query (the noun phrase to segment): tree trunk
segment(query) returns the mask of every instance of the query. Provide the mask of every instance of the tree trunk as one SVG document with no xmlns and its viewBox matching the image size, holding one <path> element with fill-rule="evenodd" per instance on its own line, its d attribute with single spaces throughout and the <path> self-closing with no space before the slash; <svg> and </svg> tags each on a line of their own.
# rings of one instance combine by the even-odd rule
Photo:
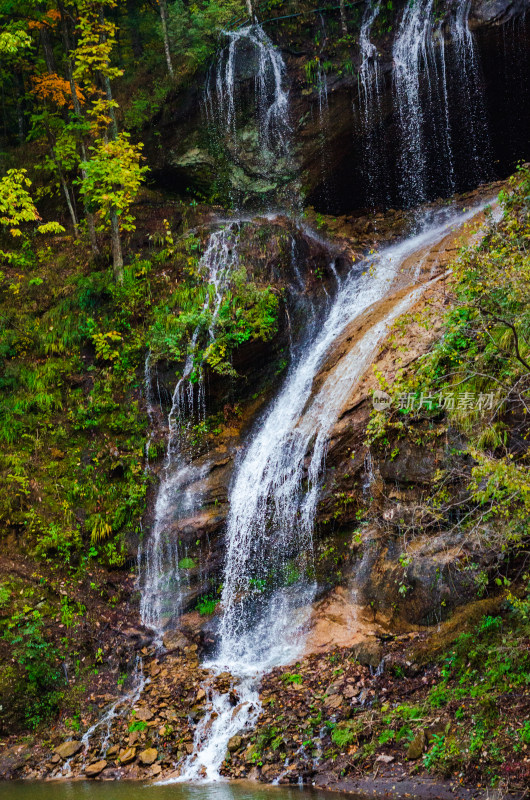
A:
<svg viewBox="0 0 530 800">
<path fill-rule="evenodd" d="M 77 239 L 79 236 L 78 224 L 75 212 L 70 195 L 70 191 L 65 179 L 61 174 L 61 182 L 66 201 L 73 225 L 75 238 Z"/>
<path fill-rule="evenodd" d="M 253 9 L 252 0 L 246 0 L 246 3 L 249 16 L 251 20 L 254 18 L 254 13 Z"/>
<path fill-rule="evenodd" d="M 168 29 L 168 23 L 167 4 L 166 0 L 159 0 L 160 13 L 164 46 L 165 55 L 169 74 L 173 79 L 174 73 L 170 48 Z"/>
<path fill-rule="evenodd" d="M 348 35 L 348 31 L 347 27 L 345 7 L 345 0 L 340 0 L 340 10 L 341 26 L 343 35 L 346 36 Z"/>
<path fill-rule="evenodd" d="M 117 283 L 123 283 L 124 278 L 123 269 L 123 258 L 120 235 L 118 217 L 114 208 L 111 212 L 111 241 L 112 245 L 113 267 L 114 278 Z"/>
<path fill-rule="evenodd" d="M 76 91 L 77 87 L 73 75 L 73 67 L 72 60 L 70 56 L 70 45 L 67 24 L 66 13 L 63 5 L 60 1 L 58 5 L 61 16 L 61 26 L 63 43 L 66 59 L 66 65 L 67 75 L 70 86 L 72 101 L 75 113 L 81 118 L 83 117 L 83 111 Z M 92 251 L 95 257 L 99 256 L 100 252 L 97 240 L 94 215 L 88 209 L 86 202 L 84 202 L 84 209 L 88 233 Z M 87 149 L 82 138 L 80 142 L 81 156 L 83 161 L 87 161 Z M 86 171 L 81 168 L 81 176 L 84 181 L 86 178 Z"/>
<path fill-rule="evenodd" d="M 129 20 L 129 31 L 132 51 L 135 59 L 140 59 L 142 56 L 144 51 L 143 44 L 140 32 L 139 18 L 134 0 L 127 0 L 126 6 L 127 8 L 127 16 Z"/>
<path fill-rule="evenodd" d="M 114 140 L 118 138 L 118 130 L 116 117 L 112 101 L 113 100 L 111 86 L 109 77 L 105 74 L 100 74 L 100 78 L 104 86 L 107 100 L 109 104 L 109 115 L 111 120 L 110 127 L 111 138 Z M 100 21 L 103 29 L 105 20 L 103 10 L 100 13 Z M 101 35 L 101 39 L 104 43 L 107 38 L 103 35 Z"/>
<path fill-rule="evenodd" d="M 74 230 L 75 238 L 78 239 L 78 223 L 70 195 L 70 190 L 69 188 L 61 166 L 57 162 L 57 170 L 68 208 L 72 221 Z M 48 125 L 45 123 L 46 130 L 52 161 L 55 161 L 56 157 L 55 150 L 55 143 L 53 135 Z"/>
<path fill-rule="evenodd" d="M 20 144 L 24 144 L 26 135 L 26 130 L 24 112 L 24 101 L 25 91 L 24 80 L 21 72 L 17 70 L 15 74 L 17 87 L 16 94 L 16 108 L 18 128 L 18 136 Z"/>
<path fill-rule="evenodd" d="M 55 61 L 52 44 L 48 27 L 44 26 L 40 29 L 40 37 L 42 46 L 47 69 L 50 74 L 55 73 L 56 69 Z"/>
</svg>

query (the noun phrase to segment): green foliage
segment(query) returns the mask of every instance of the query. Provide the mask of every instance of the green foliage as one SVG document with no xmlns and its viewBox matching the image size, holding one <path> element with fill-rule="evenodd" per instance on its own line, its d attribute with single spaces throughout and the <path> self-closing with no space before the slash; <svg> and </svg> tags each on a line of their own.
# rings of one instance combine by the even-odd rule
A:
<svg viewBox="0 0 530 800">
<path fill-rule="evenodd" d="M 449 427 L 457 428 L 468 439 L 459 456 L 467 454 L 472 465 L 467 480 L 467 499 L 459 502 L 459 524 L 481 538 L 482 546 L 491 551 L 514 555 L 527 542 L 530 507 L 530 488 L 527 451 L 514 443 L 528 439 L 530 427 L 526 412 L 530 387 L 530 303 L 527 288 L 530 277 L 530 257 L 528 247 L 530 235 L 530 169 L 525 165 L 510 181 L 509 190 L 501 195 L 504 216 L 497 222 L 488 213 L 486 233 L 481 240 L 462 249 L 453 265 L 454 302 L 444 321 L 443 335 L 426 356 L 419 360 L 405 373 L 398 374 L 393 386 L 382 386 L 394 399 L 391 411 L 373 411 L 368 427 L 368 443 L 382 449 L 390 458 L 396 439 L 406 437 L 414 441 L 414 424 L 423 430 L 430 426 L 432 441 Z M 425 510 L 443 525 L 452 516 L 453 502 L 451 480 L 463 480 L 456 464 L 453 479 L 450 467 L 436 476 Z M 478 575 L 477 589 L 482 597 L 489 589 L 492 569 Z M 414 408 L 399 408 L 401 397 L 414 398 Z M 455 402 L 455 393 L 471 399 L 470 404 Z M 419 404 L 422 397 L 434 398 L 428 403 Z M 400 590 L 404 595 L 408 588 L 404 583 Z M 418 435 L 415 444 L 425 445 Z"/>
<path fill-rule="evenodd" d="M 208 616 L 214 613 L 219 602 L 218 598 L 211 595 L 203 595 L 198 601 L 196 607 L 197 610 L 201 616 Z"/>
<path fill-rule="evenodd" d="M 337 724 L 333 726 L 331 734 L 332 742 L 340 748 L 343 748 L 356 742 L 359 737 L 359 721 L 345 721 Z"/>
<path fill-rule="evenodd" d="M 282 676 L 282 680 L 286 685 L 293 684 L 300 685 L 304 681 L 301 675 L 297 673 L 286 673 Z"/>
<path fill-rule="evenodd" d="M 27 190 L 31 185 L 26 169 L 10 169 L 4 177 L 0 179 L 0 225 L 7 229 L 12 238 L 17 239 L 23 237 L 23 224 L 37 223 L 41 220 L 30 194 Z M 36 230 L 40 233 L 58 233 L 64 231 L 63 227 L 54 221 L 37 225 Z M 13 253 L 0 251 L 0 256 L 10 263 L 20 263 L 17 254 Z"/>
<path fill-rule="evenodd" d="M 429 751 L 423 757 L 424 764 L 427 770 L 439 772 L 445 775 L 449 775 L 461 761 L 462 755 L 458 742 L 454 739 L 440 734 L 433 735 L 433 743 Z"/>
<path fill-rule="evenodd" d="M 0 31 L 0 57 L 4 58 L 6 57 L 18 55 L 21 51 L 28 49 L 32 46 L 32 40 L 28 33 L 23 30 L 13 28 L 15 29 Z"/>
<path fill-rule="evenodd" d="M 44 623 L 39 611 L 35 610 L 19 613 L 10 620 L 4 633 L 4 637 L 11 646 L 14 659 L 22 669 L 22 677 L 18 688 L 26 700 L 26 720 L 31 727 L 35 727 L 55 714 L 60 698 L 61 672 L 59 666 L 60 654 L 51 642 L 47 641 L 43 628 Z"/>
<path fill-rule="evenodd" d="M 148 726 L 146 722 L 141 720 L 134 720 L 129 726 L 129 732 L 142 732 L 146 730 Z"/>
<path fill-rule="evenodd" d="M 176 246 L 171 242 L 170 247 L 184 266 L 185 277 L 170 297 L 154 309 L 154 322 L 149 331 L 149 347 L 154 361 L 164 358 L 183 362 L 188 352 L 195 330 L 200 332 L 194 341 L 193 357 L 196 369 L 191 378 L 196 380 L 203 366 L 207 365 L 218 374 L 238 377 L 232 365 L 232 354 L 242 344 L 255 340 L 270 341 L 277 332 L 279 307 L 279 297 L 272 288 L 259 286 L 250 279 L 244 267 L 236 267 L 229 277 L 228 283 L 214 320 L 209 303 L 205 303 L 209 294 L 213 297 L 214 287 L 205 285 L 204 279 L 197 271 L 199 260 L 197 256 L 198 242 L 194 238 L 185 237 Z"/>
<path fill-rule="evenodd" d="M 178 565 L 179 569 L 192 569 L 197 566 L 197 562 L 192 558 L 188 557 L 185 557 L 179 560 Z"/>
<path fill-rule="evenodd" d="M 0 585 L 0 610 L 7 606 L 10 600 L 11 596 L 11 590 L 7 582 L 2 582 Z"/>
<path fill-rule="evenodd" d="M 200 66 L 204 64 L 217 48 L 219 31 L 225 29 L 232 20 L 246 16 L 246 8 L 243 0 L 205 0 L 200 5 L 186 3 L 182 0 L 177 0 L 170 7 L 170 15 L 169 26 L 174 52 L 179 53 L 180 60 L 179 71 L 181 78 L 192 73 Z"/>
<path fill-rule="evenodd" d="M 148 167 L 140 165 L 142 144 L 132 145 L 128 133 L 121 133 L 113 140 L 98 139 L 91 149 L 91 158 L 80 165 L 85 172 L 79 188 L 87 200 L 89 207 L 100 213 L 101 229 L 109 228 L 112 212 L 116 213 L 119 219 L 121 229 L 128 231 L 134 230 L 134 216 L 129 212 Z"/>
</svg>

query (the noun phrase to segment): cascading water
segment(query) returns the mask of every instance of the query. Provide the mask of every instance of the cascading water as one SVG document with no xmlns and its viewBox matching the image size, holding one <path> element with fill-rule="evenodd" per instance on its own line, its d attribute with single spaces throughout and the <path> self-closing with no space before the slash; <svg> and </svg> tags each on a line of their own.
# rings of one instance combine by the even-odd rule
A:
<svg viewBox="0 0 530 800">
<path fill-rule="evenodd" d="M 199 336 L 206 330 L 211 342 L 214 337 L 214 328 L 228 278 L 238 263 L 239 223 L 232 223 L 212 233 L 198 268 L 204 279 L 206 289 L 199 322 L 192 335 L 182 373 L 174 389 L 168 420 L 168 441 L 165 463 L 156 500 L 153 529 L 140 556 L 141 617 L 144 624 L 154 629 L 160 636 L 169 621 L 177 616 L 180 610 L 181 572 L 179 568 L 178 521 L 189 516 L 197 509 L 201 499 L 192 485 L 202 478 L 205 467 L 199 468 L 191 464 L 187 444 L 190 424 L 198 418 L 204 418 L 204 389 L 201 363 L 197 363 L 197 347 Z M 148 405 L 150 401 L 150 381 L 148 381 Z"/>
<path fill-rule="evenodd" d="M 219 650 L 215 659 L 206 665 L 214 675 L 227 671 L 236 677 L 237 709 L 231 705 L 228 694 L 212 691 L 212 678 L 205 687 L 210 698 L 210 710 L 195 733 L 194 752 L 183 768 L 179 780 L 217 780 L 229 738 L 238 731 L 252 727 L 259 713 L 258 685 L 262 674 L 276 665 L 292 662 L 301 650 L 304 628 L 316 587 L 312 574 L 312 534 L 327 446 L 332 429 L 355 384 L 365 370 L 393 320 L 406 311 L 421 294 L 422 286 L 412 291 L 361 336 L 356 345 L 331 370 L 317 392 L 313 394 L 314 380 L 331 346 L 351 322 L 388 293 L 405 259 L 442 239 L 457 220 L 460 224 L 477 213 L 477 208 L 460 215 L 446 211 L 416 235 L 359 264 L 342 283 L 324 321 L 315 330 L 293 364 L 281 390 L 265 417 L 261 420 L 238 467 L 230 492 L 227 528 L 227 551 L 224 568 Z"/>
<path fill-rule="evenodd" d="M 292 350 L 292 364 L 282 389 L 260 422 L 236 468 L 230 491 L 218 649 L 215 658 L 205 665 L 211 672 L 203 687 L 207 694 L 206 714 L 196 728 L 193 752 L 182 767 L 179 780 L 216 780 L 231 736 L 255 725 L 260 712 L 259 685 L 262 674 L 276 665 L 288 663 L 299 654 L 315 591 L 312 537 L 329 437 L 340 412 L 393 320 L 410 307 L 423 289 L 412 290 L 360 336 L 355 346 L 333 367 L 315 392 L 315 379 L 334 342 L 350 324 L 388 293 L 405 258 L 444 237 L 456 219 L 461 222 L 476 211 L 459 216 L 446 211 L 445 218 L 417 225 L 421 232 L 357 265 L 339 287 L 323 321 L 313 316 L 305 343 Z M 290 126 L 284 62 L 260 26 L 255 25 L 226 34 L 229 40 L 207 82 L 204 101 L 208 119 L 220 132 L 233 164 L 264 181 L 262 197 L 268 199 L 271 186 L 290 159 Z M 178 614 L 179 557 L 175 534 L 179 516 L 201 500 L 194 491 L 185 492 L 198 478 L 185 452 L 185 429 L 196 411 L 197 393 L 188 381 L 195 367 L 194 353 L 200 332 L 199 325 L 192 337 L 186 364 L 173 396 L 166 463 L 156 506 L 156 522 L 148 544 L 142 602 L 143 621 L 161 631 L 166 617 Z M 441 135 L 446 159 L 451 149 L 444 47 L 440 48 L 442 69 L 436 59 L 434 36 L 443 36 L 433 21 L 434 0 L 420 0 L 405 9 L 394 47 L 396 96 L 405 152 L 403 164 L 403 195 L 408 204 L 426 197 L 428 178 L 424 149 L 429 104 L 444 104 L 446 122 Z M 368 10 L 362 23 L 360 93 L 367 120 L 380 93 L 380 73 L 370 32 L 381 7 L 377 1 Z M 235 248 L 214 233 L 203 261 L 213 290 L 207 294 L 203 311 L 217 314 L 227 269 Z M 240 107 L 241 85 L 253 79 L 255 143 Z M 327 110 L 325 74 L 320 71 L 319 114 L 323 120 Z M 428 85 L 428 104 L 421 108 L 420 72 Z M 230 690 L 216 688 L 218 680 L 226 671 L 232 676 Z M 255 148 L 253 161 L 246 156 Z"/>
<path fill-rule="evenodd" d="M 382 161 L 381 142 L 378 133 L 378 127 L 381 123 L 381 106 L 382 76 L 376 47 L 372 42 L 370 36 L 375 22 L 380 12 L 381 6 L 381 0 L 375 0 L 366 6 L 362 21 L 359 37 L 359 46 L 361 63 L 359 70 L 359 105 L 362 125 L 365 132 L 363 152 L 363 170 L 367 185 L 366 189 L 368 198 L 373 205 L 376 194 L 380 188 L 377 180 L 382 173 Z"/>
<path fill-rule="evenodd" d="M 485 106 L 481 82 L 479 61 L 472 33 L 469 27 L 469 16 L 471 4 L 471 0 L 456 0 L 455 8 L 449 18 L 449 29 L 454 48 L 456 67 L 455 71 L 456 79 L 457 100 L 466 111 L 465 118 L 467 125 L 466 133 L 470 151 L 474 176 L 477 181 L 483 180 L 487 171 L 486 165 L 489 159 L 489 141 Z"/>
<path fill-rule="evenodd" d="M 191 462 L 190 454 L 186 450 L 190 424 L 198 417 L 204 417 L 204 388 L 196 351 L 199 338 L 204 332 L 204 316 L 209 315 L 208 331 L 211 341 L 214 337 L 214 326 L 227 278 L 238 263 L 239 222 L 235 221 L 211 235 L 200 265 L 205 274 L 206 293 L 200 322 L 192 335 L 184 368 L 173 392 L 172 405 L 168 418 L 168 443 L 165 463 L 155 505 L 154 525 L 140 558 L 141 613 L 143 622 L 161 635 L 167 624 L 179 614 L 182 576 L 179 563 L 183 555 L 178 548 L 178 521 L 188 517 L 199 508 L 201 499 L 195 486 L 204 475 Z M 256 126 L 259 168 L 262 181 L 281 170 L 290 160 L 290 132 L 288 94 L 285 84 L 285 65 L 281 56 L 260 26 L 254 25 L 236 31 L 225 32 L 230 42 L 221 53 L 216 69 L 211 71 L 205 87 L 204 104 L 209 121 L 228 136 L 228 143 L 233 163 L 238 161 L 237 150 L 246 147 L 248 130 L 241 130 L 238 124 L 238 102 L 239 70 L 241 60 L 251 62 L 253 69 L 255 104 L 253 119 Z M 150 402 L 149 385 L 147 391 L 148 407 Z"/>
<path fill-rule="evenodd" d="M 405 205 L 417 205 L 429 197 L 431 185 L 442 186 L 448 196 L 455 190 L 454 115 L 458 120 L 458 133 L 464 144 L 460 149 L 463 156 L 459 172 L 467 175 L 470 182 L 477 183 L 485 178 L 488 159 L 488 137 L 478 58 L 468 22 L 471 0 L 457 0 L 447 16 L 435 23 L 434 0 L 420 0 L 405 7 L 393 46 L 394 72 L 394 99 L 401 139 L 400 146 L 400 173 L 399 177 L 401 197 Z M 447 32 L 450 38 L 451 56 L 446 41 Z"/>
<path fill-rule="evenodd" d="M 425 142 L 425 108 L 421 98 L 420 77 L 423 73 L 430 88 L 432 81 L 433 46 L 432 41 L 432 21 L 434 0 L 420 0 L 405 7 L 398 32 L 393 45 L 395 95 L 402 141 L 401 146 L 401 181 L 403 200 L 410 204 L 419 204 L 427 197 L 427 162 Z"/>
<path fill-rule="evenodd" d="M 99 733 L 101 737 L 99 749 L 99 753 L 103 758 L 108 750 L 112 726 L 116 719 L 124 716 L 140 697 L 145 687 L 151 680 L 144 675 L 142 658 L 137 656 L 134 669 L 131 678 L 131 689 L 124 695 L 118 698 L 106 711 L 84 734 L 81 739 L 83 750 L 83 759 L 85 759 L 93 737 Z M 67 775 L 69 771 L 69 761 L 63 767 L 63 774 Z"/>
<path fill-rule="evenodd" d="M 224 31 L 229 43 L 221 52 L 215 68 L 210 71 L 205 87 L 204 104 L 207 120 L 213 133 L 212 139 L 225 148 L 233 168 L 230 178 L 231 192 L 237 206 L 245 203 L 245 195 L 240 184 L 252 184 L 262 198 L 273 195 L 292 178 L 293 166 L 291 155 L 291 126 L 289 116 L 289 98 L 285 77 L 285 62 L 260 25 L 253 25 L 234 31 Z M 246 81 L 253 81 L 254 89 L 251 113 L 246 115 L 241 107 L 242 86 Z M 242 182 L 242 170 L 245 175 Z"/>
</svg>

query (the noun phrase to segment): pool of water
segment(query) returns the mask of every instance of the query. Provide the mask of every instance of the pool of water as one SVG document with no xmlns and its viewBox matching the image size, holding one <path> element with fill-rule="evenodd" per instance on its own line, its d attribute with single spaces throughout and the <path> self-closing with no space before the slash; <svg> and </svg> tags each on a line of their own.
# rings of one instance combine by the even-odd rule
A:
<svg viewBox="0 0 530 800">
<path fill-rule="evenodd" d="M 336 794 L 295 787 L 274 787 L 250 783 L 230 783 L 226 782 L 190 785 L 177 783 L 168 785 L 150 785 L 134 782 L 79 781 L 75 782 L 8 782 L 0 783 L 0 797 L 4 800 L 329 800 L 338 798 Z"/>
</svg>

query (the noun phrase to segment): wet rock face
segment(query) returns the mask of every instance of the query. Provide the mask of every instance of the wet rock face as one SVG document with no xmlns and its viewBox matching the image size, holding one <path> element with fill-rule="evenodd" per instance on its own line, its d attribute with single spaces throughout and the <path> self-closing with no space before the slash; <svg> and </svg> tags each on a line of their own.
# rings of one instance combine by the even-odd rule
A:
<svg viewBox="0 0 530 800">
<path fill-rule="evenodd" d="M 528 7 L 526 0 L 473 0 L 471 7 L 471 24 L 480 25 L 501 25 L 525 13 Z"/>
</svg>

